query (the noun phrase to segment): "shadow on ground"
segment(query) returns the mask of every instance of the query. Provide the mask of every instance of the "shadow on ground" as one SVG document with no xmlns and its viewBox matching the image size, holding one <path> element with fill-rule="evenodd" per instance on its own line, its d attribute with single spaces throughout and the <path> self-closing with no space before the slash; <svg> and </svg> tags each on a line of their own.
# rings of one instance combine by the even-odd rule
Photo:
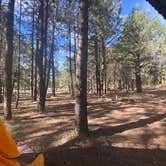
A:
<svg viewBox="0 0 166 166">
<path fill-rule="evenodd" d="M 31 157 L 37 153 L 44 152 L 46 160 L 46 166 L 88 166 L 92 165 L 101 166 L 149 166 L 165 166 L 166 160 L 166 110 L 165 112 L 166 104 L 165 89 L 160 90 L 148 89 L 143 93 L 138 95 L 136 94 L 118 94 L 118 101 L 113 101 L 109 96 L 106 98 L 98 98 L 94 96 L 88 96 L 88 117 L 90 133 L 89 138 L 76 138 L 74 130 L 74 102 L 70 97 L 65 94 L 61 94 L 54 98 L 51 97 L 47 99 L 47 112 L 43 114 L 37 113 L 36 103 L 23 99 L 20 104 L 19 109 L 14 110 L 14 119 L 6 124 L 11 132 L 20 149 L 21 153 L 27 153 L 23 155 L 24 160 L 30 161 L 27 155 Z M 130 103 L 127 99 L 133 99 L 134 102 Z"/>
<path fill-rule="evenodd" d="M 77 147 L 77 148 L 73 146 L 72 145 L 81 141 L 80 139 L 75 139 L 62 146 L 55 148 L 49 149 L 44 153 L 45 159 L 45 165 L 48 166 L 92 166 L 90 165 L 97 166 L 165 166 L 166 161 L 165 154 L 166 156 L 166 152 L 165 150 L 157 149 L 143 149 L 125 148 L 121 148 L 110 146 L 100 146 L 100 144 L 99 144 L 95 147 L 96 146 L 82 147 Z M 20 160 L 28 163 L 28 162 L 32 161 L 32 155 L 34 159 L 34 153 L 32 154 L 26 154 L 22 155 Z"/>
</svg>

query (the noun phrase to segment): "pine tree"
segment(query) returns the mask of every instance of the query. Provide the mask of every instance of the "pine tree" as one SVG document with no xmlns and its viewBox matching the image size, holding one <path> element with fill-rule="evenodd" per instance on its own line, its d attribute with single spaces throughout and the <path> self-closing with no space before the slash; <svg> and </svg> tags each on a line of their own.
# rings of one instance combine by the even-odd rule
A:
<svg viewBox="0 0 166 166">
<path fill-rule="evenodd" d="M 87 68 L 88 48 L 88 0 L 80 0 L 79 3 L 79 18 L 78 29 L 79 27 L 78 34 L 78 52 L 76 60 L 76 84 L 75 91 L 76 89 L 75 95 L 76 93 L 75 100 L 75 117 L 76 131 L 78 135 L 87 135 L 88 133 L 88 129 L 87 110 Z"/>
<path fill-rule="evenodd" d="M 7 50 L 5 58 L 5 68 L 4 73 L 5 71 L 4 86 L 4 110 L 5 118 L 6 120 L 10 120 L 12 117 L 11 103 L 12 101 L 12 75 L 13 57 L 13 41 L 14 23 L 14 5 L 15 1 L 14 0 L 10 0 L 8 4 L 7 21 L 7 25 L 6 23 L 7 29 L 6 37 L 7 43 Z"/>
</svg>

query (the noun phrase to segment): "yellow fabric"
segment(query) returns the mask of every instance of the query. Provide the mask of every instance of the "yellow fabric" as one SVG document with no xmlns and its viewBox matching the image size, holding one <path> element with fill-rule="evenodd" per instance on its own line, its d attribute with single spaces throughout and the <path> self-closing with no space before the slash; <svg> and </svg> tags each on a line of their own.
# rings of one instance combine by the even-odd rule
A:
<svg viewBox="0 0 166 166">
<path fill-rule="evenodd" d="M 39 154 L 36 158 L 31 164 L 27 164 L 27 166 L 44 166 L 44 158 L 43 154 Z"/>
<path fill-rule="evenodd" d="M 16 160 L 12 159 L 8 159 L 4 157 L 3 158 L 0 154 L 0 166 L 21 166 Z"/>
<path fill-rule="evenodd" d="M 16 158 L 20 156 L 20 154 L 18 150 L 15 142 L 10 135 L 6 129 L 2 121 L 0 119 L 0 166 L 22 166 L 13 158 Z M 30 164 L 24 164 L 27 166 L 44 166 L 44 158 L 43 154 L 39 154 L 34 161 Z"/>
<path fill-rule="evenodd" d="M 18 150 L 15 142 L 10 135 L 6 129 L 2 121 L 0 119 L 0 156 L 2 156 L 6 158 L 15 158 L 19 156 L 20 154 Z"/>
</svg>

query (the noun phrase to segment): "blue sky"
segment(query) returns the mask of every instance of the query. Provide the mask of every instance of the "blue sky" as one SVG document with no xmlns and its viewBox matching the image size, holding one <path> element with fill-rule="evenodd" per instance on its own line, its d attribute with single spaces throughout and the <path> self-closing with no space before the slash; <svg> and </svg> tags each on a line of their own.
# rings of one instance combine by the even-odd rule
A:
<svg viewBox="0 0 166 166">
<path fill-rule="evenodd" d="M 162 23 L 166 24 L 166 22 L 162 16 L 145 0 L 122 0 L 122 12 L 121 14 L 122 16 L 127 15 L 131 13 L 133 8 L 136 4 L 139 4 L 140 8 L 140 10 L 150 12 L 152 16 L 152 17 L 156 18 L 154 17 L 159 17 L 159 19 L 160 19 Z M 66 54 L 67 52 L 63 50 L 59 50 L 57 59 L 59 60 L 59 66 L 62 67 L 65 60 Z"/>
<path fill-rule="evenodd" d="M 122 15 L 126 15 L 130 14 L 133 8 L 136 4 L 139 4 L 140 8 L 140 10 L 147 11 L 151 13 L 152 17 L 159 17 L 159 19 L 160 19 L 162 23 L 166 24 L 166 22 L 162 16 L 145 0 L 122 0 Z"/>
</svg>

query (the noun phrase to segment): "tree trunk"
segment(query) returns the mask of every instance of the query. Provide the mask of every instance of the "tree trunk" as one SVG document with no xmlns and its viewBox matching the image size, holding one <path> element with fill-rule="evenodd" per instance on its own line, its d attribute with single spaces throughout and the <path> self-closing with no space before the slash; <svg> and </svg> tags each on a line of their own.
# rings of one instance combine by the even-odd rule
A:
<svg viewBox="0 0 166 166">
<path fill-rule="evenodd" d="M 52 19 L 54 19 L 53 22 L 52 36 L 52 40 L 51 53 L 51 60 L 52 74 L 52 95 L 55 96 L 56 95 L 55 90 L 56 86 L 55 88 L 55 71 L 54 56 L 54 47 L 55 41 L 54 43 L 55 39 L 55 34 L 54 36 L 56 25 L 55 21 L 57 20 L 59 8 L 59 1 L 57 1 L 56 13 L 55 18 Z"/>
<path fill-rule="evenodd" d="M 97 52 L 98 50 L 98 71 L 99 81 L 98 85 L 99 83 L 99 94 L 98 94 L 100 98 L 102 94 L 102 85 L 103 87 L 101 76 L 102 72 L 101 71 L 101 49 L 99 46 Z"/>
<path fill-rule="evenodd" d="M 76 75 L 76 61 L 77 49 L 77 45 L 76 32 L 76 26 L 74 24 L 74 72 Z"/>
<path fill-rule="evenodd" d="M 122 83 L 121 78 L 118 82 L 118 89 L 121 90 L 122 90 Z"/>
<path fill-rule="evenodd" d="M 104 87 L 106 88 L 104 89 L 104 93 L 107 94 L 107 64 L 106 64 L 106 60 L 105 60 L 105 73 L 104 73 L 104 82 L 105 82 L 105 84 Z M 106 58 L 106 48 L 104 44 L 104 54 L 105 54 L 105 58 Z M 105 43 L 104 43 L 105 44 Z"/>
<path fill-rule="evenodd" d="M 134 90 L 134 79 L 132 79 L 131 82 L 131 88 L 133 92 Z"/>
<path fill-rule="evenodd" d="M 88 0 L 80 0 L 79 3 L 79 22 L 78 27 L 79 25 L 78 40 L 78 52 L 76 60 L 76 85 L 75 90 L 76 88 L 75 104 L 75 122 L 77 135 L 81 136 L 82 135 L 87 135 L 88 133 L 88 129 L 87 110 L 87 67 L 88 47 Z"/>
<path fill-rule="evenodd" d="M 136 83 L 137 93 L 141 93 L 142 91 L 142 86 L 141 83 L 142 85 L 141 81 L 141 77 L 139 73 L 136 73 Z"/>
<path fill-rule="evenodd" d="M 37 79 L 38 81 L 37 76 L 37 70 L 38 72 L 37 67 L 38 58 L 39 46 L 39 19 L 37 19 L 37 23 L 36 28 L 37 32 L 36 39 L 36 44 L 35 59 L 35 65 L 34 80 L 34 85 L 33 100 L 36 101 L 37 101 L 37 92 L 38 94 L 37 90 L 37 86 L 38 82 Z"/>
<path fill-rule="evenodd" d="M 51 61 L 52 75 L 52 95 L 55 96 L 55 72 L 54 57 L 54 44 L 55 36 L 54 38 L 55 27 L 55 23 L 53 23 L 54 25 L 53 24 L 52 38 L 51 54 Z"/>
<path fill-rule="evenodd" d="M 16 108 L 18 108 L 18 106 L 20 95 L 20 58 L 21 54 L 20 56 L 21 52 L 20 53 L 21 49 L 21 19 L 22 11 L 21 13 L 22 5 L 20 0 L 20 11 L 19 15 L 20 13 L 19 22 L 19 43 L 18 56 L 18 60 L 17 75 L 17 93 L 16 104 Z"/>
<path fill-rule="evenodd" d="M 99 64 L 99 60 L 98 56 L 99 58 L 98 49 L 98 42 L 96 38 L 94 41 L 94 47 L 95 55 L 96 69 L 96 87 L 97 93 L 100 98 L 101 94 L 101 84 L 100 75 Z"/>
<path fill-rule="evenodd" d="M 3 83 L 2 83 L 2 73 L 0 73 L 0 76 L 1 78 L 0 78 L 0 103 L 2 103 L 3 102 Z M 1 69 L 0 69 L 1 70 Z M 0 72 L 1 72 L 1 71 Z"/>
<path fill-rule="evenodd" d="M 90 94 L 93 94 L 94 93 L 93 86 L 94 88 L 93 79 L 93 74 L 91 72 L 90 77 Z"/>
<path fill-rule="evenodd" d="M 116 79 L 117 73 L 116 75 L 117 64 L 118 63 L 114 62 L 115 63 L 113 71 L 113 84 L 115 90 L 116 88 Z"/>
<path fill-rule="evenodd" d="M 140 61 L 140 57 L 138 54 L 137 57 L 135 65 L 135 70 L 136 84 L 137 93 L 141 93 L 142 91 L 142 87 L 141 74 Z"/>
<path fill-rule="evenodd" d="M 3 33 L 2 20 L 2 0 L 0 0 L 0 63 L 3 63 L 1 62 L 2 56 L 2 46 L 3 38 L 2 31 Z M 3 82 L 2 77 L 3 75 L 2 70 L 2 66 L 0 66 L 0 103 L 4 102 L 3 101 L 3 96 L 2 92 L 4 91 L 2 91 L 3 87 Z"/>
<path fill-rule="evenodd" d="M 70 75 L 70 79 L 71 83 L 70 81 L 71 91 L 71 95 L 74 100 L 74 87 L 73 76 L 72 67 L 72 63 L 71 48 L 71 26 L 69 22 L 68 26 L 68 30 L 69 42 L 69 67 Z"/>
<path fill-rule="evenodd" d="M 105 46 L 105 42 L 103 36 L 101 40 L 102 46 L 102 93 L 105 93 L 106 95 L 106 59 Z"/>
<path fill-rule="evenodd" d="M 5 58 L 5 68 L 4 73 L 5 71 L 4 86 L 4 112 L 5 118 L 6 120 L 10 120 L 12 117 L 11 105 L 12 99 L 12 75 L 13 57 L 13 41 L 14 23 L 14 5 L 15 1 L 14 0 L 10 0 L 8 4 L 7 22 L 7 31 L 6 35 L 7 45 L 7 50 Z"/>
<path fill-rule="evenodd" d="M 52 38 L 51 45 L 50 56 L 48 66 L 47 80 L 46 87 L 46 92 L 48 88 L 48 85 L 50 77 L 50 71 L 52 68 L 52 95 L 55 96 L 55 73 L 54 58 L 54 44 L 55 38 L 54 34 L 55 30 L 55 19 L 54 17 L 53 23 L 52 36 L 51 34 Z"/>
<path fill-rule="evenodd" d="M 39 31 L 39 48 L 37 61 L 38 79 L 38 108 L 39 112 L 45 112 L 45 103 L 47 91 L 47 81 L 46 77 L 47 73 L 47 38 L 48 14 L 48 0 L 40 0 L 39 11 Z"/>
<path fill-rule="evenodd" d="M 32 19 L 32 27 L 31 42 L 31 96 L 32 100 L 34 96 L 34 20 L 35 22 L 34 18 L 35 20 L 34 16 L 35 12 L 34 6 L 35 8 L 35 0 L 33 0 L 33 3 L 34 7 L 33 5 Z"/>
<path fill-rule="evenodd" d="M 159 83 L 162 84 L 163 82 L 163 65 L 161 65 L 160 70 L 160 79 Z"/>
<path fill-rule="evenodd" d="M 34 79 L 34 86 L 33 99 L 35 102 L 37 99 L 37 59 L 38 53 L 39 45 L 38 32 L 37 34 L 36 42 L 36 46 L 35 59 L 35 66 Z"/>
<path fill-rule="evenodd" d="M 49 68 L 47 68 L 49 63 L 47 60 L 48 58 L 49 60 L 48 56 L 47 51 L 48 53 L 47 48 L 47 42 L 48 44 L 47 39 L 48 23 L 48 4 L 49 0 L 45 0 L 44 3 L 45 1 L 44 8 L 44 27 L 43 32 L 44 30 L 43 37 L 43 42 L 42 40 L 43 44 L 43 50 L 44 48 L 43 58 L 43 73 L 44 89 L 45 92 L 44 93 L 44 98 L 46 98 L 47 90 L 47 86 L 48 88 L 47 83 L 47 77 L 48 77 L 51 78 L 48 76 L 47 75 L 48 72 L 49 74 L 51 73 L 46 71 L 50 70 L 50 65 Z"/>
<path fill-rule="evenodd" d="M 37 76 L 38 84 L 38 108 L 39 112 L 45 112 L 45 99 L 44 95 L 45 91 L 45 85 L 43 65 L 44 48 L 44 5 L 45 1 L 41 0 L 40 0 L 39 11 L 39 18 L 38 16 L 39 22 L 39 26 L 38 30 L 39 36 L 39 49 L 37 55 L 37 70 L 38 78 Z"/>
</svg>

